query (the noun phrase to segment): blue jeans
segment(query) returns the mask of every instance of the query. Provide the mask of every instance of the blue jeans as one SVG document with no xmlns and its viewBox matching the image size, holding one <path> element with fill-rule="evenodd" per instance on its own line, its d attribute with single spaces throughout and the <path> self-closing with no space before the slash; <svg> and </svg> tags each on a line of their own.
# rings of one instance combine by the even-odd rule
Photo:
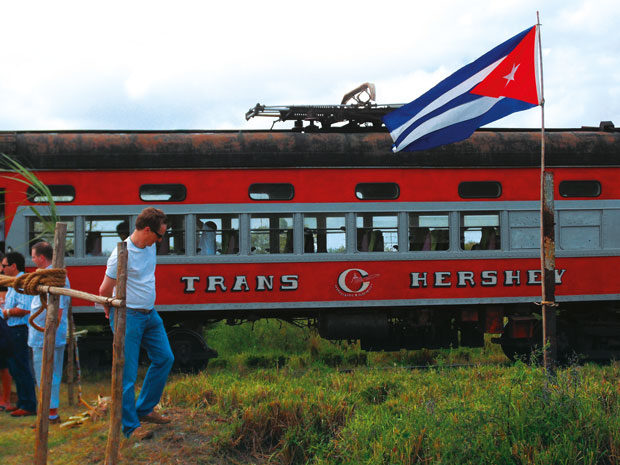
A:
<svg viewBox="0 0 620 465">
<path fill-rule="evenodd" d="M 30 353 L 30 349 L 27 344 L 28 336 L 28 327 L 23 325 L 9 327 L 9 333 L 12 339 L 13 351 L 13 355 L 7 359 L 9 371 L 15 382 L 18 398 L 17 407 L 24 410 L 36 412 L 36 404 L 35 381 L 32 368 Z"/>
<path fill-rule="evenodd" d="M 124 434 L 129 437 L 134 430 L 140 426 L 140 418 L 149 414 L 160 401 L 174 358 L 161 318 L 155 310 L 146 314 L 127 308 L 125 344 L 124 354 L 125 358 L 123 377 L 122 422 Z M 137 402 L 135 398 L 135 384 L 137 376 L 140 348 L 142 344 L 151 362 L 146 375 Z M 110 310 L 110 323 L 113 331 L 115 309 Z"/>
<path fill-rule="evenodd" d="M 65 345 L 55 347 L 54 355 L 52 384 L 51 388 L 50 409 L 58 408 L 59 404 L 59 397 L 63 368 L 63 362 Z M 40 390 L 41 382 L 42 361 L 43 355 L 43 347 L 32 347 L 33 356 L 33 360 L 35 375 L 38 386 Z"/>
</svg>

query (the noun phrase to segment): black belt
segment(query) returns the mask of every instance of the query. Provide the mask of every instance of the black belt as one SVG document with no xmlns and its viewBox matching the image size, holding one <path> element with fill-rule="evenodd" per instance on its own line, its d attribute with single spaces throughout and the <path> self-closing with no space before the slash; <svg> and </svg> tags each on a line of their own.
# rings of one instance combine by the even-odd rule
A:
<svg viewBox="0 0 620 465">
<path fill-rule="evenodd" d="M 129 310 L 133 310 L 139 312 L 139 313 L 148 314 L 153 310 L 151 309 L 133 308 L 128 308 Z"/>
</svg>

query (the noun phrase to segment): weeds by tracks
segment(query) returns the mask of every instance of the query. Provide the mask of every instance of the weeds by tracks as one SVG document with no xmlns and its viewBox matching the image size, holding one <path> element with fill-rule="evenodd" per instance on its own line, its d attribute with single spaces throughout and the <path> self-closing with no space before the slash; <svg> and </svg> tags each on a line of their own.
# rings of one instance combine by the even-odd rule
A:
<svg viewBox="0 0 620 465">
<path fill-rule="evenodd" d="M 365 353 L 355 344 L 333 345 L 308 333 L 276 326 L 258 328 L 257 334 L 241 331 L 242 337 L 227 339 L 226 327 L 208 341 L 222 356 L 203 373 L 173 376 L 165 390 L 163 406 L 175 421 L 156 430 L 154 440 L 122 448 L 123 464 L 218 464 L 222 463 L 293 464 L 587 464 L 620 465 L 620 362 L 602 366 L 588 365 L 559 368 L 555 378 L 546 377 L 540 367 L 508 363 L 496 346 L 489 344 L 480 349 L 403 351 L 394 353 Z M 51 431 L 51 463 L 74 464 L 101 463 L 107 431 L 104 421 L 73 431 Z M 30 463 L 32 452 L 28 446 L 32 433 L 26 420 L 4 424 L 0 418 L 0 463 L 17 464 Z M 88 399 L 110 386 L 107 378 L 94 387 L 86 376 L 84 389 Z M 277 350 L 282 342 L 287 350 Z"/>
<path fill-rule="evenodd" d="M 310 338 L 304 349 L 281 356 L 267 348 L 262 351 L 231 354 L 204 373 L 179 378 L 168 386 L 165 400 L 169 404 L 207 413 L 221 423 L 211 439 L 213 462 L 224 461 L 288 464 L 306 463 L 339 464 L 620 464 L 620 364 L 573 366 L 559 369 L 555 378 L 547 378 L 541 368 L 520 363 L 508 364 L 492 345 L 479 350 L 423 351 L 372 354 L 362 352 L 354 346 L 335 346 Z M 421 371 L 410 366 L 435 364 Z M 390 369 L 386 367 L 406 367 L 410 369 Z M 469 366 L 454 367 L 458 362 Z"/>
<path fill-rule="evenodd" d="M 560 371 L 551 384 L 540 369 L 518 363 L 513 366 L 482 366 L 449 370 L 433 369 L 422 371 L 368 369 L 343 373 L 328 367 L 313 366 L 300 375 L 290 376 L 287 369 L 261 369 L 240 373 L 223 370 L 179 379 L 167 389 L 167 402 L 195 409 L 207 410 L 225 422 L 213 439 L 214 452 L 223 458 L 231 454 L 246 455 L 259 462 L 282 463 L 352 464 L 475 463 L 555 464 L 562 463 L 620 464 L 620 365 L 571 367 Z"/>
</svg>

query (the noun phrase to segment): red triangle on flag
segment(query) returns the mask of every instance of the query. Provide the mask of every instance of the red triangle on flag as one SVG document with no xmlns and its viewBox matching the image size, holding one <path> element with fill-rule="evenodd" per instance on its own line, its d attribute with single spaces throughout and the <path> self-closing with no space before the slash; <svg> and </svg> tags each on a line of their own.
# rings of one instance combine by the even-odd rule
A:
<svg viewBox="0 0 620 465">
<path fill-rule="evenodd" d="M 536 51 L 536 26 L 533 27 L 522 40 L 489 75 L 469 92 L 473 94 L 492 97 L 507 97 L 538 105 L 540 101 L 538 94 L 537 76 L 535 63 Z"/>
</svg>

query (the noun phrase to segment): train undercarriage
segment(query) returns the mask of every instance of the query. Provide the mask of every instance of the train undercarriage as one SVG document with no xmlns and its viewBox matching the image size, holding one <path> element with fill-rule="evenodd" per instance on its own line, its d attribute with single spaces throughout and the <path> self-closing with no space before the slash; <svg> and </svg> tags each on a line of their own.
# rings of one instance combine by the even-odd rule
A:
<svg viewBox="0 0 620 465">
<path fill-rule="evenodd" d="M 172 370 L 180 372 L 197 372 L 207 367 L 209 360 L 218 356 L 217 351 L 207 345 L 204 335 L 204 325 L 189 319 L 189 321 L 167 325 L 166 329 L 171 348 L 175 357 L 175 361 Z M 95 369 L 112 366 L 112 348 L 113 334 L 108 325 L 100 326 L 90 326 L 86 336 L 77 338 L 81 368 Z M 140 356 L 140 364 L 148 364 L 148 356 L 142 348 Z"/>
<path fill-rule="evenodd" d="M 620 359 L 620 308 L 617 303 L 593 303 L 583 304 L 563 304 L 558 308 L 556 335 L 557 341 L 557 355 L 559 363 L 567 363 L 583 361 L 606 361 L 614 359 Z M 508 319 L 501 337 L 496 341 L 501 345 L 504 352 L 511 360 L 522 359 L 526 360 L 533 355 L 539 354 L 542 348 L 542 321 L 538 313 L 528 315 L 516 315 Z"/>
<path fill-rule="evenodd" d="M 514 361 L 518 359 L 529 361 L 542 352 L 542 323 L 539 307 L 531 304 L 509 306 L 493 305 L 482 305 L 463 308 L 448 307 L 419 309 L 354 312 L 332 312 L 321 315 L 318 319 L 319 334 L 326 339 L 359 339 L 363 350 L 391 350 L 428 348 L 483 347 L 485 333 L 493 334 L 492 342 L 500 344 L 507 357 Z M 620 304 L 591 302 L 583 304 L 562 304 L 557 311 L 557 346 L 558 362 L 565 363 L 576 361 L 603 361 L 620 358 Z"/>
<path fill-rule="evenodd" d="M 491 341 L 500 345 L 509 359 L 529 362 L 542 354 L 542 323 L 539 307 L 533 304 L 504 305 L 453 306 L 403 309 L 385 308 L 312 312 L 304 311 L 289 314 L 285 320 L 295 324 L 302 322 L 317 329 L 320 336 L 329 340 L 359 340 L 363 351 L 387 351 L 468 347 L 484 347 L 486 334 L 494 335 Z M 620 303 L 564 303 L 557 308 L 557 353 L 559 363 L 620 359 Z M 238 313 L 231 320 L 230 315 L 211 315 L 207 322 L 195 314 L 175 313 L 173 318 L 171 313 L 162 313 L 175 359 L 174 370 L 187 372 L 198 371 L 206 367 L 210 359 L 217 357 L 217 351 L 209 346 L 204 338 L 205 324 L 225 319 L 230 325 L 264 318 L 283 318 L 280 313 Z M 112 358 L 112 333 L 107 326 L 90 333 L 79 341 L 80 356 L 84 367 L 110 366 Z M 147 360 L 146 354 L 142 354 L 142 359 Z"/>
</svg>

